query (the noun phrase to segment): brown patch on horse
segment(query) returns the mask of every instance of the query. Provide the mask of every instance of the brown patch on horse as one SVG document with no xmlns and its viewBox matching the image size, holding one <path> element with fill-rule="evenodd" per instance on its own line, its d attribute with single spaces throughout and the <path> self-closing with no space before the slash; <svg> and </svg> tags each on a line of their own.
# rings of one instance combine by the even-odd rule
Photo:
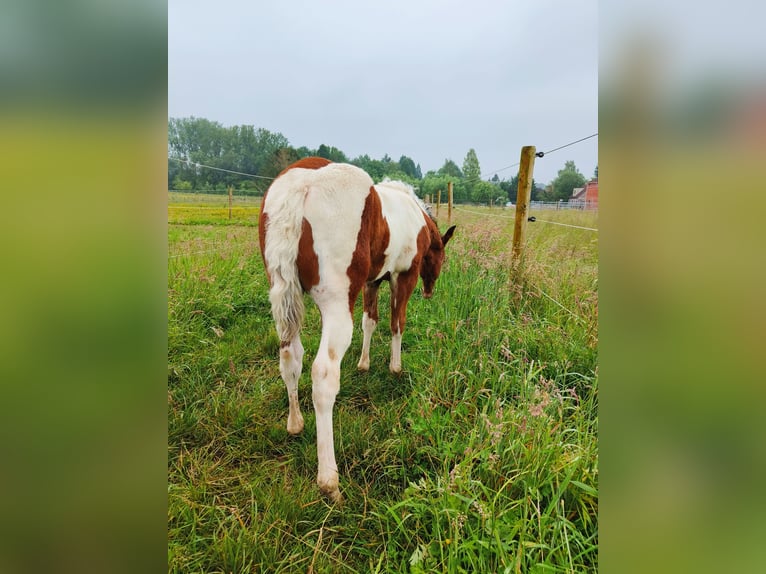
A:
<svg viewBox="0 0 766 574">
<path fill-rule="evenodd" d="M 295 168 L 310 169 L 319 169 L 333 162 L 325 158 L 312 156 L 310 157 L 303 158 L 285 168 L 277 177 L 281 176 L 290 170 Z"/>
<path fill-rule="evenodd" d="M 428 215 L 424 213 L 423 215 L 424 219 L 429 235 L 429 246 L 435 247 L 434 243 L 438 240 L 440 245 L 441 241 L 441 236 L 437 226 L 433 219 L 431 219 Z"/>
<path fill-rule="evenodd" d="M 423 281 L 424 295 L 426 298 L 430 297 L 434 285 L 437 278 L 440 273 L 442 264 L 444 257 L 444 242 L 436 224 L 431 218 L 424 214 L 424 220 L 426 225 L 421 231 L 418 238 L 419 253 L 423 254 L 424 259 L 421 265 L 420 274 Z M 448 241 L 454 230 L 454 226 L 444 235 Z"/>
<path fill-rule="evenodd" d="M 441 248 L 441 238 L 439 234 L 438 229 L 433 221 L 426 217 L 426 225 L 421 230 L 418 235 L 417 241 L 419 258 L 419 267 L 417 271 L 423 278 L 425 283 L 426 278 L 431 275 L 432 269 L 426 265 L 424 267 L 422 258 L 426 255 L 429 250 L 435 248 Z M 435 276 L 430 278 L 435 281 Z"/>
<path fill-rule="evenodd" d="M 417 283 L 419 269 L 421 261 L 421 256 L 417 254 L 410 269 L 406 272 L 399 274 L 396 281 L 396 294 L 391 296 L 395 302 L 391 307 L 391 323 L 390 325 L 392 333 L 403 333 L 406 323 L 406 312 L 409 299 Z M 423 233 L 422 229 L 418 237 L 420 244 L 420 238 Z"/>
<path fill-rule="evenodd" d="M 298 253 L 296 261 L 301 286 L 304 292 L 309 292 L 311 288 L 319 283 L 319 268 L 318 257 L 314 249 L 313 231 L 310 223 L 304 218 L 302 221 L 302 228 L 298 248 Z"/>
<path fill-rule="evenodd" d="M 419 232 L 417 238 L 417 252 L 414 257 L 410 268 L 405 272 L 399 274 L 396 280 L 396 293 L 392 295 L 391 318 L 391 329 L 392 333 L 402 333 L 406 324 L 406 311 L 409 299 L 415 288 L 423 263 L 423 259 L 430 246 L 431 241 L 429 229 L 424 226 Z"/>
<path fill-rule="evenodd" d="M 363 296 L 363 300 L 364 310 L 367 314 L 369 318 L 377 322 L 379 320 L 377 298 L 379 286 L 379 282 L 367 282 L 364 287 Z"/>
<path fill-rule="evenodd" d="M 390 231 L 387 223 L 383 217 L 380 198 L 376 190 L 372 186 L 366 199 L 355 249 L 347 273 L 350 280 L 349 295 L 349 308 L 352 313 L 359 292 L 367 281 L 375 278 L 382 268 L 385 261 L 385 253 L 390 240 Z"/>
</svg>

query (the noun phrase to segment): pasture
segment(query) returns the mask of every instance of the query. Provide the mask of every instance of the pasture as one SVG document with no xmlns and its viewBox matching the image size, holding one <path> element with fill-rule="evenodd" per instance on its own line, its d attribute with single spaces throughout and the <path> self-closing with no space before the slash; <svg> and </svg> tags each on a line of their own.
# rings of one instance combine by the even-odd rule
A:
<svg viewBox="0 0 766 574">
<path fill-rule="evenodd" d="M 361 349 L 361 296 L 356 306 L 354 339 L 341 367 L 341 387 L 334 410 L 335 445 L 344 502 L 330 505 L 316 487 L 316 436 L 309 370 L 319 342 L 320 318 L 309 297 L 302 338 L 306 351 L 299 393 L 306 429 L 296 438 L 286 433 L 287 394 L 279 373 L 279 343 L 270 313 L 268 285 L 258 247 L 257 198 L 236 205 L 229 220 L 226 196 L 192 197 L 169 194 L 168 218 L 168 571 L 173 572 L 596 572 L 598 544 L 597 233 L 536 222 L 528 224 L 527 250 L 522 267 L 511 269 L 512 210 L 456 209 L 451 222 L 458 225 L 432 300 L 422 299 L 419 285 L 410 301 L 402 344 L 403 375 L 393 376 L 388 369 L 390 347 L 388 286 L 380 290 L 381 324 L 372 339 L 370 372 L 358 373 L 355 366 Z M 596 212 L 532 212 L 541 219 L 598 228 Z M 445 205 L 439 215 L 439 229 L 447 229 Z"/>
</svg>

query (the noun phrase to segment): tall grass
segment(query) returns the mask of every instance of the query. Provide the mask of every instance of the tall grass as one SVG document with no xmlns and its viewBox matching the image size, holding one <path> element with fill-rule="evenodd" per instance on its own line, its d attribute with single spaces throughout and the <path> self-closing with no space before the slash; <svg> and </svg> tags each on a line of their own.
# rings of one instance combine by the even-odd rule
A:
<svg viewBox="0 0 766 574">
<path fill-rule="evenodd" d="M 269 311 L 267 284 L 257 245 L 255 225 L 186 225 L 182 216 L 169 227 L 168 374 L 169 572 L 580 572 L 597 570 L 598 427 L 597 356 L 597 233 L 537 223 L 529 225 L 528 249 L 522 266 L 513 268 L 509 259 L 512 219 L 454 212 L 458 228 L 433 299 L 423 300 L 418 289 L 410 301 L 402 354 L 404 373 L 398 377 L 389 374 L 388 289 L 381 289 L 382 324 L 373 337 L 370 373 L 354 370 L 362 346 L 358 332 L 344 361 L 334 415 L 336 451 L 344 503 L 334 507 L 322 499 L 316 486 L 316 439 L 309 370 L 319 342 L 320 322 L 315 305 L 308 304 L 303 339 L 306 350 L 300 400 L 306 425 L 300 437 L 286 434 L 287 396 L 279 375 L 277 339 Z M 594 214 L 555 212 L 545 218 L 566 221 L 595 226 Z"/>
</svg>

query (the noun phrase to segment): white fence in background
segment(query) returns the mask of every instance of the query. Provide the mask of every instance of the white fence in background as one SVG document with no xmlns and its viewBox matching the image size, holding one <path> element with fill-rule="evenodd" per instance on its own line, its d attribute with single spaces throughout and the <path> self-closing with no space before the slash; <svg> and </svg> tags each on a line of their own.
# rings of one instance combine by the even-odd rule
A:
<svg viewBox="0 0 766 574">
<path fill-rule="evenodd" d="M 537 201 L 530 201 L 530 209 L 542 209 L 565 210 L 594 210 L 598 209 L 598 201 L 572 200 L 574 201 L 543 202 Z"/>
<path fill-rule="evenodd" d="M 598 210 L 598 201 L 592 201 L 576 200 L 574 201 L 564 201 L 552 202 L 530 201 L 529 206 L 530 210 Z M 467 206 L 500 208 L 506 210 L 513 210 L 516 206 L 509 202 L 505 204 L 498 204 L 490 205 L 486 203 L 478 204 L 465 204 Z M 431 207 L 435 207 L 435 203 L 431 203 Z M 447 207 L 443 202 L 442 207 Z M 464 205 L 462 204 L 454 204 L 457 206 Z"/>
</svg>

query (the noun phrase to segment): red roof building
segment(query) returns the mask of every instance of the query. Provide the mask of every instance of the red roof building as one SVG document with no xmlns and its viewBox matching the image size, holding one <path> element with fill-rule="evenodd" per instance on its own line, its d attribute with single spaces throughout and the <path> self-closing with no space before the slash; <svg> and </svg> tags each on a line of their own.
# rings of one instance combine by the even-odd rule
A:
<svg viewBox="0 0 766 574">
<path fill-rule="evenodd" d="M 575 188 L 569 202 L 583 202 L 587 208 L 596 208 L 598 205 L 598 180 L 591 180 L 582 188 Z"/>
</svg>

